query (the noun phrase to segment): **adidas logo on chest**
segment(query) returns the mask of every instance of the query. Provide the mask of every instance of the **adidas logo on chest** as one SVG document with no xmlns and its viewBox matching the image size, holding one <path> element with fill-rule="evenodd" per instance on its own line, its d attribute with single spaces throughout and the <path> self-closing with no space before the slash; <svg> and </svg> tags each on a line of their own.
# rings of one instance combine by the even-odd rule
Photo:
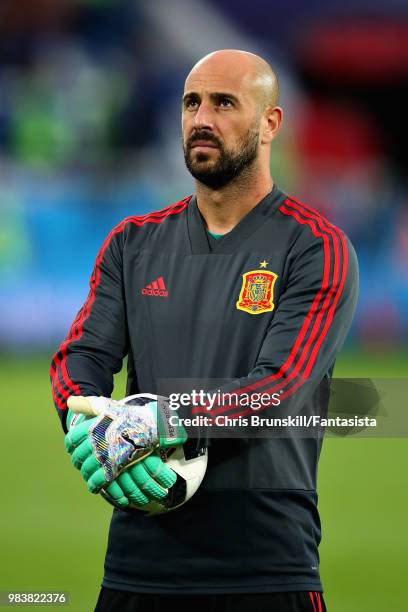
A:
<svg viewBox="0 0 408 612">
<path fill-rule="evenodd" d="M 168 297 L 168 291 L 165 284 L 164 280 L 162 276 L 160 276 L 145 287 L 141 289 L 141 294 L 147 296 L 151 296 Z"/>
</svg>

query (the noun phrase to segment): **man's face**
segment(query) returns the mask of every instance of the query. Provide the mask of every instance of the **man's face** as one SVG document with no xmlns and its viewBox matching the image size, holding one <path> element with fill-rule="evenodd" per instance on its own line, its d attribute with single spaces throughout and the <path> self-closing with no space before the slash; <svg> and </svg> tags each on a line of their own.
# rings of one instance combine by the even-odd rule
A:
<svg viewBox="0 0 408 612">
<path fill-rule="evenodd" d="M 238 74 L 232 75 L 203 68 L 192 71 L 187 80 L 183 98 L 182 121 L 183 145 L 185 161 L 189 171 L 198 181 L 214 189 L 222 187 L 240 175 L 252 166 L 258 155 L 259 147 L 259 110 L 247 80 Z"/>
</svg>

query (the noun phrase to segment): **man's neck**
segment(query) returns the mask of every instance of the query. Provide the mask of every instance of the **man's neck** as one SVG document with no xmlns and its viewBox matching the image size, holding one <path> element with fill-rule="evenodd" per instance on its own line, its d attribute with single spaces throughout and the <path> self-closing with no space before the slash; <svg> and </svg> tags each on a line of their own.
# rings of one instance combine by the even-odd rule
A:
<svg viewBox="0 0 408 612">
<path fill-rule="evenodd" d="M 225 234 L 232 230 L 241 220 L 245 216 L 272 190 L 273 184 L 272 178 L 270 176 L 260 177 L 258 181 L 248 181 L 248 177 L 243 185 L 239 180 L 233 182 L 218 190 L 212 189 L 198 182 L 196 184 L 197 205 L 206 223 L 208 231 L 218 234 Z"/>
</svg>

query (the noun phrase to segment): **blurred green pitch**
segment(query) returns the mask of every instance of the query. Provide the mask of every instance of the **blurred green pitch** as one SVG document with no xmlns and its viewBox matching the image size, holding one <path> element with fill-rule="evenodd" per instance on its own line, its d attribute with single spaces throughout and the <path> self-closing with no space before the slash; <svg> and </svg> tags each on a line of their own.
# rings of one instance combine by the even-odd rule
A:
<svg viewBox="0 0 408 612">
<path fill-rule="evenodd" d="M 37 357 L 20 359 L 3 357 L 0 361 L 0 377 L 2 400 L 2 465 L 0 590 L 69 591 L 70 606 L 46 606 L 47 610 L 68 609 L 73 612 L 91 612 L 94 608 L 102 576 L 107 533 L 111 509 L 102 498 L 89 495 L 79 474 L 71 465 L 63 446 L 63 435 L 52 403 L 48 377 L 49 357 Z M 403 612 L 406 608 L 406 586 L 402 578 L 408 566 L 408 535 L 406 514 L 408 503 L 408 439 L 344 439 L 331 437 L 325 440 L 319 467 L 319 505 L 322 521 L 321 570 L 329 612 Z M 344 352 L 338 360 L 335 376 L 406 377 L 407 354 L 380 356 Z M 124 396 L 124 372 L 116 380 L 115 397 Z"/>
</svg>

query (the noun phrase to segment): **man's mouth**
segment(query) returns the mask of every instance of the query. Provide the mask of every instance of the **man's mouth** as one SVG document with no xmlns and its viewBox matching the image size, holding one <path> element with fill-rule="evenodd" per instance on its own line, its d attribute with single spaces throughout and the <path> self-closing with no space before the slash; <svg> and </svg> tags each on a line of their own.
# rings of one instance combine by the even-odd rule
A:
<svg viewBox="0 0 408 612">
<path fill-rule="evenodd" d="M 190 144 L 190 148 L 202 148 L 207 149 L 212 148 L 210 149 L 218 148 L 217 144 L 211 141 L 202 140 L 199 140 L 195 141 Z"/>
</svg>

